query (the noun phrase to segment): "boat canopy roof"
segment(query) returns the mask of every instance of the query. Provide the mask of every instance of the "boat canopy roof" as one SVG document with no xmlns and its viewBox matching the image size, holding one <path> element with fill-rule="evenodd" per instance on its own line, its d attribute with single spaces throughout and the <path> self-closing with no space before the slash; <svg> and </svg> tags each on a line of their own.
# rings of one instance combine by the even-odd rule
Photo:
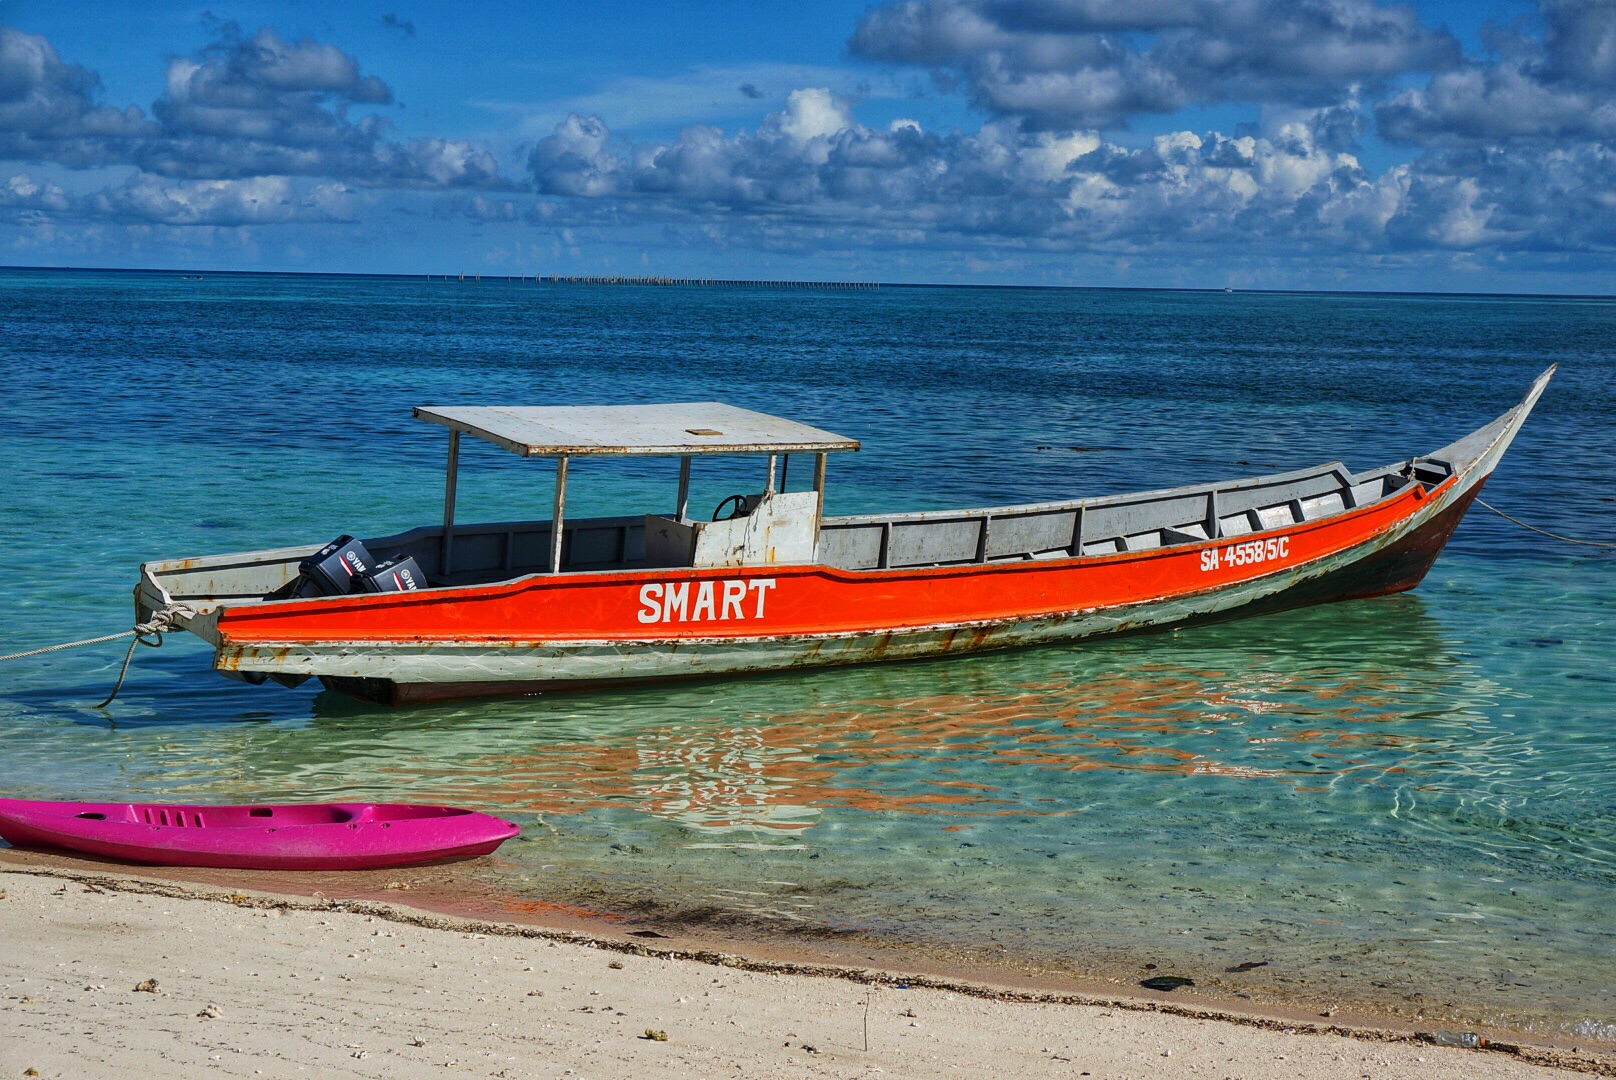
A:
<svg viewBox="0 0 1616 1080">
<path fill-rule="evenodd" d="M 860 442 L 786 419 L 717 402 L 684 402 L 660 404 L 597 406 L 417 406 L 413 413 L 418 419 L 483 439 L 524 457 L 617 455 L 622 456 L 674 456 L 713 454 L 857 451 Z"/>
</svg>

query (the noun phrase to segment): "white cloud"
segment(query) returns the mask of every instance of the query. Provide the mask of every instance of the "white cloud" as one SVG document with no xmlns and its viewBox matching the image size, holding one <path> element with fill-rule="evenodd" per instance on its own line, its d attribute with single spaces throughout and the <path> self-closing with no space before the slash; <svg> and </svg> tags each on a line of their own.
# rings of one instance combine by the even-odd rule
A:
<svg viewBox="0 0 1616 1080">
<path fill-rule="evenodd" d="M 1460 47 L 1449 33 L 1424 26 L 1409 7 L 1364 0 L 903 0 L 867 11 L 849 43 L 856 56 L 930 70 L 964 87 L 976 103 L 991 112 L 1050 129 L 1117 126 L 1141 114 L 1167 114 L 1190 105 L 1233 101 L 1317 105 L 1333 103 L 1405 73 L 1445 68 L 1460 61 Z"/>
<path fill-rule="evenodd" d="M 1375 109 L 1382 133 L 1392 140 L 1428 146 L 1460 146 L 1563 143 L 1570 140 L 1608 142 L 1616 138 L 1616 4 L 1608 0 L 1542 0 L 1542 35 L 1497 31 L 1498 58 L 1474 61 L 1459 69 L 1435 74 L 1424 88 L 1408 88 Z"/>
<path fill-rule="evenodd" d="M 70 206 L 69 199 L 61 187 L 51 182 L 37 182 L 28 174 L 18 174 L 9 178 L 4 184 L 0 184 L 0 211 L 64 211 Z"/>
<path fill-rule="evenodd" d="M 898 99 L 909 95 L 908 81 L 900 77 L 813 65 L 755 63 L 730 65 L 702 65 L 667 76 L 621 76 L 608 81 L 594 91 L 565 98 L 530 102 L 485 99 L 474 102 L 478 107 L 509 117 L 517 138 L 541 138 L 569 114 L 609 116 L 617 129 L 626 132 L 695 124 L 735 122 L 756 115 L 762 106 L 779 106 L 791 91 L 806 86 L 825 87 L 847 100 Z"/>
<path fill-rule="evenodd" d="M 167 182 L 141 174 L 126 183 L 85 197 L 74 209 L 83 216 L 124 223 L 145 223 L 179 226 L 282 225 L 292 223 L 332 223 L 354 220 L 355 200 L 352 192 L 343 184 L 324 184 L 302 189 L 285 177 L 264 177 L 239 180 Z"/>
<path fill-rule="evenodd" d="M 0 26 L 0 159 L 57 163 L 78 169 L 122 164 L 174 179 L 219 180 L 296 175 L 334 178 L 353 183 L 403 187 L 507 188 L 491 152 L 466 141 L 444 139 L 390 140 L 386 121 L 373 112 L 350 116 L 351 107 L 390 104 L 393 91 L 380 79 L 362 74 L 357 60 L 331 45 L 308 40 L 288 41 L 267 27 L 247 37 L 226 25 L 215 42 L 193 56 L 170 59 L 162 95 L 153 103 L 151 119 L 137 108 L 116 109 L 96 103 L 100 80 L 83 68 L 65 63 L 46 39 Z"/>
<path fill-rule="evenodd" d="M 784 110 L 773 115 L 774 129 L 801 149 L 805 149 L 816 140 L 827 140 L 854 125 L 847 102 L 839 99 L 827 88 L 806 88 L 792 91 L 788 96 Z"/>
<path fill-rule="evenodd" d="M 1021 246 L 1053 251 L 1160 251 L 1205 244 L 1292 253 L 1302 243 L 1312 250 L 1543 248 L 1608 250 L 1611 230 L 1597 193 L 1610 190 L 1613 154 L 1574 153 L 1546 174 L 1527 157 L 1494 156 L 1480 169 L 1474 161 L 1432 156 L 1372 178 L 1355 155 L 1339 148 L 1342 119 L 1334 108 L 1285 119 L 1260 136 L 1172 131 L 1135 150 L 1103 140 L 1097 133 L 1025 133 L 1010 121 L 992 121 L 974 133 L 930 134 L 910 122 L 876 130 L 861 125 L 844 105 L 823 89 L 801 91 L 749 133 L 693 126 L 668 143 L 620 143 L 599 118 L 571 117 L 535 147 L 529 163 L 538 190 L 560 198 L 529 218 L 541 222 L 680 221 L 780 244 L 793 234 L 806 243 L 832 229 L 846 242 L 943 248 Z"/>
</svg>

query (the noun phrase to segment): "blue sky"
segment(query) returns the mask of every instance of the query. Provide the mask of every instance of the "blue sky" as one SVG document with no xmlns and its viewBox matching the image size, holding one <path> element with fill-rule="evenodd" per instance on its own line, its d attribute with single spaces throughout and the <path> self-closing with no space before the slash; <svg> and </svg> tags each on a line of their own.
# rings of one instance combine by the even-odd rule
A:
<svg viewBox="0 0 1616 1080">
<path fill-rule="evenodd" d="M 1616 4 L 1609 0 L 1393 4 L 1370 0 L 901 0 L 885 3 L 306 4 L 0 3 L 0 264 L 403 273 L 609 273 L 1035 284 L 1616 293 Z"/>
</svg>

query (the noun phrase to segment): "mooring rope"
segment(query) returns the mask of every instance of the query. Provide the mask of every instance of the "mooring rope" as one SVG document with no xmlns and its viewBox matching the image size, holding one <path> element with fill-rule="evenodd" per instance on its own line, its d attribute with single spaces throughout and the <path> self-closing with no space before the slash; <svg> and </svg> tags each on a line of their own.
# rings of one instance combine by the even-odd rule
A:
<svg viewBox="0 0 1616 1080">
<path fill-rule="evenodd" d="M 94 707 L 98 709 L 104 708 L 116 698 L 124 682 L 137 645 L 146 645 L 150 647 L 160 647 L 162 643 L 162 630 L 148 631 L 155 636 L 155 641 L 147 641 L 138 627 L 123 660 L 118 677 L 109 695 Z"/>
<path fill-rule="evenodd" d="M 115 634 L 53 645 L 27 651 L 4 655 L 0 655 L 0 662 L 45 654 L 58 651 L 120 639 L 135 634 L 136 630 L 132 629 Z"/>
<path fill-rule="evenodd" d="M 1529 524 L 1493 506 L 1477 497 L 1476 502 L 1502 517 L 1524 528 L 1536 533 L 1571 544 L 1616 550 L 1616 543 L 1598 542 L 1573 538 L 1553 533 Z"/>
<path fill-rule="evenodd" d="M 160 647 L 164 633 L 173 629 L 177 618 L 196 614 L 193 610 L 183 604 L 176 604 L 158 611 L 146 622 L 119 633 L 52 645 L 36 649 L 0 656 L 0 662 L 41 655 L 73 648 L 107 642 L 133 636 L 112 692 L 95 707 L 103 708 L 114 700 L 121 689 L 137 646 Z M 156 640 L 145 640 L 149 637 Z"/>
</svg>

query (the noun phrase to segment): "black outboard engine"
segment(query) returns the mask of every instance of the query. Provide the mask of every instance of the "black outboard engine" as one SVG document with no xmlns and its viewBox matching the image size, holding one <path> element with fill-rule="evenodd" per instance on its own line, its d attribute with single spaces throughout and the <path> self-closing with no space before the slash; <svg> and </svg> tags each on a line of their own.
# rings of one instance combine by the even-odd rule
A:
<svg viewBox="0 0 1616 1080">
<path fill-rule="evenodd" d="M 378 563 L 361 542 L 351 536 L 343 535 L 300 562 L 298 576 L 265 598 L 270 600 L 305 599 L 351 595 L 417 591 L 427 586 L 425 575 L 412 557 L 398 556 Z"/>
<path fill-rule="evenodd" d="M 354 591 L 355 578 L 375 570 L 375 561 L 362 543 L 351 536 L 343 535 L 299 563 L 299 586 L 294 595 L 301 598 L 344 595 Z"/>
<path fill-rule="evenodd" d="M 401 556 L 382 562 L 369 572 L 357 574 L 354 579 L 353 591 L 357 593 L 379 593 L 416 591 L 422 588 L 425 579 L 416 561 L 409 556 Z"/>
</svg>

